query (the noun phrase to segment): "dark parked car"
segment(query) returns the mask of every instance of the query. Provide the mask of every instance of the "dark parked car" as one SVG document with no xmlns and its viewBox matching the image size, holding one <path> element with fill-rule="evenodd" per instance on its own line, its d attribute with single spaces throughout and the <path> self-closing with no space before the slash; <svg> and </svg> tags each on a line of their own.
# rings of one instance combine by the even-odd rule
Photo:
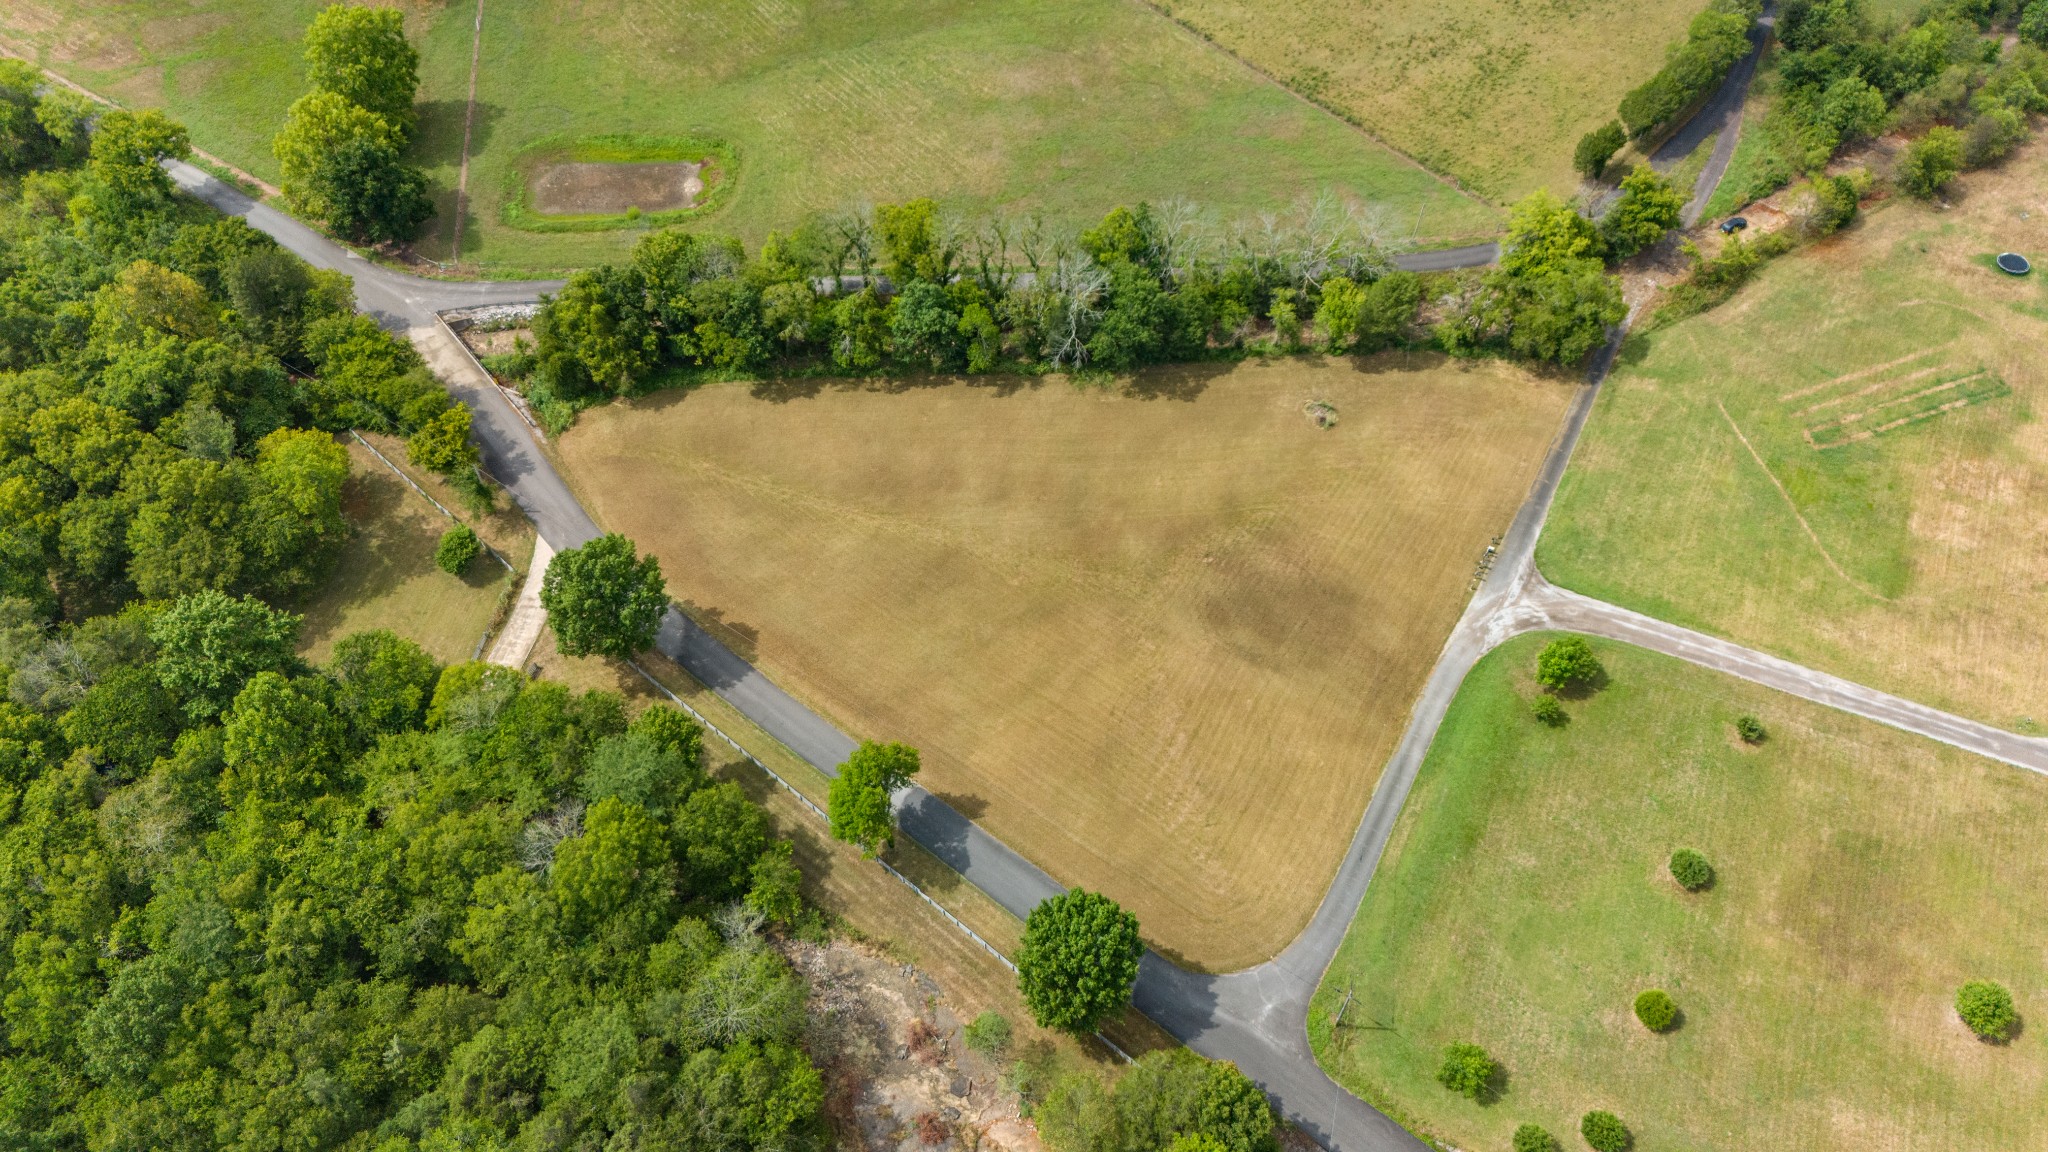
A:
<svg viewBox="0 0 2048 1152">
<path fill-rule="evenodd" d="M 1748 227 L 1748 222 L 1745 217 L 1737 216 L 1726 220 L 1718 227 L 1723 234 L 1730 234 Z"/>
</svg>

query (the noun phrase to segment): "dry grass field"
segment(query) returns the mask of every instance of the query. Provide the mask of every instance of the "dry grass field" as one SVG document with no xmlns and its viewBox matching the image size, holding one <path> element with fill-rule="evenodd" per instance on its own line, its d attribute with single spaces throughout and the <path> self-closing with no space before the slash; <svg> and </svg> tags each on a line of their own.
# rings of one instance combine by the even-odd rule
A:
<svg viewBox="0 0 2048 1152">
<path fill-rule="evenodd" d="M 1394 356 L 1361 363 L 1296 361 L 1151 373 L 1120 390 L 1080 389 L 1062 380 L 828 388 L 776 402 L 729 384 L 590 411 L 557 448 L 592 513 L 660 556 L 675 598 L 789 689 L 857 735 L 909 741 L 925 751 L 925 783 L 1066 882 L 1106 891 L 1136 910 L 1154 943 L 1205 967 L 1228 969 L 1264 958 L 1290 939 L 1316 906 L 1420 685 L 1464 602 L 1474 565 L 1523 497 L 1572 389 L 1504 366 Z M 1313 399 L 1336 405 L 1338 426 L 1319 431 L 1302 410 Z"/>
<path fill-rule="evenodd" d="M 1421 0 L 1334 4 L 1305 0 L 1155 0 L 1151 2 L 1297 91 L 1351 116 L 1387 142 L 1494 202 L 1507 202 L 1542 186 L 1567 195 L 1580 183 L 1569 165 L 1578 136 L 1611 118 L 1622 95 L 1661 68 L 1667 46 L 1683 38 L 1688 22 L 1705 6 L 1701 0 L 1474 0 L 1452 4 Z"/>
<path fill-rule="evenodd" d="M 346 439 L 352 470 L 344 495 L 344 511 L 352 532 L 330 577 L 299 609 L 305 613 L 300 653 L 316 663 L 327 658 L 335 642 L 350 633 L 382 628 L 412 639 L 445 664 L 470 659 L 511 582 L 503 567 L 485 555 L 459 579 L 434 566 L 434 550 L 450 522 L 360 444 Z M 532 534 L 522 518 L 501 506 L 499 513 L 476 524 L 484 537 L 520 567 L 531 553 Z M 402 443 L 373 437 L 387 456 L 402 456 Z M 437 491 L 437 498 L 454 508 L 452 493 Z"/>
<path fill-rule="evenodd" d="M 1992 268 L 1991 256 L 2006 249 L 2048 257 L 2048 147 L 2033 145 L 2000 169 L 1963 176 L 1950 207 L 1888 201 L 1843 235 L 1780 260 L 1721 308 L 1630 342 L 1580 445 L 1537 554 L 1551 580 L 1898 693 L 2029 733 L 2048 722 L 2048 429 L 2048 370 L 2048 277 L 2009 278 Z"/>
<path fill-rule="evenodd" d="M 2048 861 L 2036 844 L 2048 814 L 2048 779 L 1639 649 L 1595 641 L 1609 687 L 1567 707 L 1571 722 L 1553 730 L 1530 716 L 1535 658 L 1547 636 L 1516 639 L 1481 661 L 1461 687 L 1415 784 L 1366 899 L 1310 1010 L 1312 1044 L 1335 1078 L 1456 1148 L 1505 1150 L 1517 1124 L 1537 1122 L 1579 1150 L 1578 1117 L 1594 1107 L 1614 1111 L 1633 1131 L 1639 1152 L 2041 1150 L 2048 1102 L 2048 963 L 2039 928 L 2048 916 Z M 2007 1045 L 1980 1043 L 1954 1014 L 1955 989 L 1970 979 L 1998 980 L 2012 991 L 2024 1029 Z M 1433 1077 L 1448 1043 L 1476 1042 L 1506 1064 L 1505 1092 L 1483 1105 L 1445 1091 Z M 1633 1019 L 1632 998 L 1647 987 L 1667 989 L 1684 1015 L 1675 1031 L 1656 1036 Z M 1703 852 L 1716 871 L 1711 888 L 1689 895 L 1671 879 L 1666 862 L 1680 846 Z M 1758 716 L 1769 737 L 1753 747 L 1734 737 L 1735 718 Z M 1355 996 L 1334 1036 L 1329 1023 L 1349 989 Z"/>
</svg>

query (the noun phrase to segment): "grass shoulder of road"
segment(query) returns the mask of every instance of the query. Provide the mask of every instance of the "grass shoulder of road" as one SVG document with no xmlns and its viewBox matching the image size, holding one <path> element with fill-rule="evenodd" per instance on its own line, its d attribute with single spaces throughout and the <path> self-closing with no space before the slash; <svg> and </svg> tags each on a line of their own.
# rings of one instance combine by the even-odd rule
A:
<svg viewBox="0 0 2048 1152">
<path fill-rule="evenodd" d="M 813 212 L 930 195 L 963 213 L 1042 214 L 1055 228 L 1093 222 L 1119 203 L 1184 196 L 1226 216 L 1285 208 L 1322 189 L 1385 208 L 1400 238 L 1447 242 L 1493 234 L 1501 214 L 1140 6 L 1117 0 L 1043 0 L 1035 3 L 887 0 L 850 7 L 825 0 L 706 0 L 683 7 L 493 0 L 486 12 L 463 258 L 489 275 L 550 274 L 621 257 L 641 232 L 529 233 L 506 226 L 501 214 L 520 156 L 539 140 L 633 133 L 717 138 L 737 157 L 721 205 L 692 224 L 757 242 Z M 277 178 L 269 141 L 302 86 L 299 38 L 320 0 L 139 0 L 51 0 L 0 9 L 0 36 L 73 79 L 130 104 L 162 106 L 192 127 L 195 142 L 267 180 Z M 407 26 L 421 50 L 420 126 L 415 151 L 434 181 L 441 214 L 419 246 L 428 258 L 446 258 L 468 88 L 473 8 L 411 7 Z"/>
<path fill-rule="evenodd" d="M 986 1009 L 1002 1013 L 1017 1030 L 1021 1048 L 1045 1044 L 1071 1066 L 1109 1068 L 1113 1055 L 1099 1044 L 1037 1027 L 1023 1006 L 1013 972 L 876 863 L 863 860 L 855 849 L 831 840 L 819 818 L 724 741 L 707 732 L 704 746 L 714 774 L 737 781 L 772 815 L 777 833 L 793 842 L 807 899 L 839 924 L 933 976 L 964 1019 Z M 639 667 L 822 809 L 829 781 L 667 658 L 649 651 L 636 660 Z M 1023 924 L 938 859 L 904 839 L 884 857 L 934 901 L 1007 956 L 1015 954 Z M 548 630 L 532 655 L 545 677 L 579 688 L 621 692 L 634 708 L 670 699 L 622 661 L 561 656 Z M 1132 1009 L 1105 1029 L 1105 1035 L 1131 1055 L 1177 1044 L 1170 1036 Z"/>
<path fill-rule="evenodd" d="M 2048 815 L 2048 779 L 1639 649 L 1595 641 L 1611 680 L 1603 690 L 1567 704 L 1569 723 L 1549 729 L 1530 716 L 1535 655 L 1548 636 L 1529 636 L 1486 656 L 1464 683 L 1418 776 L 1371 888 L 1310 1009 L 1310 1038 L 1323 1066 L 1344 1084 L 1459 1148 L 1505 1148 L 1516 1125 L 1537 1122 L 1574 1145 L 1578 1116 L 1598 1107 L 1623 1117 L 1641 1149 L 2035 1148 L 2048 1102 L 2048 1053 L 2030 1020 L 2048 1009 L 2048 963 L 2035 930 L 2048 914 L 2048 861 L 2033 844 Z M 1958 985 L 1991 978 L 2013 989 L 2028 1029 L 2004 1046 L 1978 1042 L 1952 1010 Z M 1504 1091 L 1485 1104 L 1452 1095 L 1433 1080 L 1446 1044 L 1476 1042 L 1505 1064 Z M 1665 988 L 1684 1014 L 1675 1032 L 1649 1034 L 1630 1012 L 1637 992 Z M 1702 851 L 1717 872 L 1710 890 L 1689 895 L 1669 877 L 1667 859 L 1680 846 Z M 1756 747 L 1735 738 L 1733 721 L 1755 714 L 1769 733 Z M 1330 1022 L 1349 996 L 1341 1028 Z"/>
<path fill-rule="evenodd" d="M 2048 220 L 2037 195 L 2048 175 L 2048 147 L 2036 142 L 1996 169 L 1962 176 L 1946 206 L 1896 200 L 1873 207 L 1847 231 L 1776 261 L 1719 309 L 1630 340 L 1598 403 L 1537 549 L 1539 568 L 1555 583 L 2021 733 L 2043 731 L 2048 709 L 2048 618 L 2040 609 L 2048 578 L 2039 561 L 2048 545 L 2048 381 L 2039 352 L 2048 340 L 2048 280 L 2003 276 L 1990 261 L 1997 251 L 2048 252 Z"/>
<path fill-rule="evenodd" d="M 1612 118 L 1622 96 L 1662 67 L 1668 46 L 1683 39 L 1689 22 L 1703 7 L 1701 0 L 1590 0 L 1536 10 L 1512 0 L 1482 0 L 1450 5 L 1417 0 L 1337 5 L 1305 0 L 1149 0 L 1158 8 L 1304 95 L 1356 121 L 1381 138 L 1495 203 L 1507 203 L 1543 186 L 1567 196 L 1580 184 L 1569 163 L 1580 135 Z"/>
<path fill-rule="evenodd" d="M 1150 371 L 1106 390 L 1060 380 L 816 382 L 808 395 L 760 398 L 742 384 L 708 386 L 590 410 L 553 448 L 594 517 L 657 555 L 683 608 L 804 702 L 856 736 L 905 741 L 923 750 L 925 785 L 1064 883 L 1106 892 L 1133 910 L 1161 952 L 1207 970 L 1235 970 L 1277 953 L 1312 915 L 1435 656 L 1467 599 L 1475 566 L 1524 498 L 1575 386 L 1505 365 L 1396 354 L 1355 361 L 1300 358 Z M 1319 429 L 1305 409 L 1318 400 L 1337 409 L 1336 427 Z"/>
<path fill-rule="evenodd" d="M 351 463 L 342 508 L 350 533 L 327 580 L 302 604 L 301 654 L 316 662 L 326 659 L 336 641 L 353 632 L 382 628 L 411 638 L 444 664 L 470 659 L 511 593 L 532 552 L 533 532 L 514 511 L 468 518 L 483 538 L 508 559 L 514 573 L 487 556 L 479 557 L 460 578 L 436 567 L 435 549 L 452 522 L 359 442 L 344 437 Z M 436 477 L 408 472 L 449 509 L 461 507 L 453 493 Z M 403 444 L 386 437 L 368 438 L 395 464 L 403 460 Z"/>
</svg>

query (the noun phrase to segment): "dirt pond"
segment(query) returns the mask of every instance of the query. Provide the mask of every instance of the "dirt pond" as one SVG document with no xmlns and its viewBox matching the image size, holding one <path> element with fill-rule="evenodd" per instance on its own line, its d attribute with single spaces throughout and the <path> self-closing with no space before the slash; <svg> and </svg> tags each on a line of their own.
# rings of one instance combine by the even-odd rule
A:
<svg viewBox="0 0 2048 1152">
<path fill-rule="evenodd" d="M 693 208 L 706 189 L 702 162 L 637 162 L 633 163 L 561 162 L 542 167 L 532 178 L 530 189 L 533 207 L 543 215 L 600 215 L 624 213 L 635 206 L 645 213 Z"/>
</svg>

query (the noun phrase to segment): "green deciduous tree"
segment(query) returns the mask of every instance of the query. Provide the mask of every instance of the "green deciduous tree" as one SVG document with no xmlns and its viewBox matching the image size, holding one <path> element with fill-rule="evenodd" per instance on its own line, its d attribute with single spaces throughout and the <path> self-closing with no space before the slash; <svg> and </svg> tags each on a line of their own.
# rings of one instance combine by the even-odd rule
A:
<svg viewBox="0 0 2048 1152">
<path fill-rule="evenodd" d="M 318 218 L 332 219 L 337 208 L 325 197 L 322 170 L 346 147 L 363 144 L 375 149 L 396 149 L 401 135 L 384 117 L 331 91 L 316 90 L 297 99 L 288 110 L 284 127 L 273 140 L 272 147 L 280 166 L 280 187 L 289 208 Z"/>
<path fill-rule="evenodd" d="M 886 850 L 894 839 L 895 823 L 890 803 L 892 795 L 914 778 L 920 767 L 918 750 L 904 744 L 863 741 L 840 767 L 831 785 L 828 803 L 831 834 L 837 839 L 860 847 L 865 857 L 872 859 Z"/>
<path fill-rule="evenodd" d="M 471 440 L 472 415 L 466 405 L 456 404 L 422 425 L 407 440 L 407 457 L 415 466 L 446 476 L 456 476 L 468 473 L 479 461 L 478 450 Z"/>
<path fill-rule="evenodd" d="M 1621 181 L 1621 196 L 1601 223 L 1601 230 L 1611 256 L 1616 259 L 1624 259 L 1653 245 L 1681 222 L 1684 198 L 1668 181 L 1647 165 L 1639 165 Z"/>
<path fill-rule="evenodd" d="M 1910 195 L 1924 199 L 1931 199 L 1961 170 L 1964 152 L 1964 137 L 1956 129 L 1943 125 L 1938 125 L 1910 144 L 1899 165 L 1897 178 L 1901 188 Z"/>
<path fill-rule="evenodd" d="M 395 8 L 367 7 L 336 3 L 319 12 L 306 33 L 304 55 L 309 79 L 315 91 L 334 94 L 381 117 L 402 139 L 409 138 L 416 122 L 414 103 L 418 82 L 418 56 L 404 35 L 403 12 Z"/>
<path fill-rule="evenodd" d="M 955 255 L 942 227 L 936 202 L 926 197 L 898 205 L 878 205 L 875 210 L 875 229 L 884 257 L 884 269 L 900 292 L 916 279 L 942 285 L 951 279 Z"/>
<path fill-rule="evenodd" d="M 1576 688 L 1597 682 L 1603 670 L 1589 643 L 1581 636 L 1564 636 L 1550 641 L 1538 655 L 1536 678 L 1539 683 L 1547 687 L 1560 690 Z"/>
<path fill-rule="evenodd" d="M 293 664 L 300 617 L 272 610 L 250 596 L 235 600 L 217 591 L 205 591 L 177 599 L 149 625 L 148 634 L 160 653 L 155 670 L 165 686 L 179 697 L 188 715 L 196 719 L 209 719 L 224 710 L 250 678 L 261 672 L 288 668 Z"/>
<path fill-rule="evenodd" d="M 623 395 L 654 369 L 660 350 L 660 336 L 641 303 L 634 277 L 610 268 L 573 274 L 561 292 L 544 301 L 546 305 L 535 320 L 537 375 L 570 397 L 594 386 Z"/>
<path fill-rule="evenodd" d="M 336 643 L 327 667 L 338 686 L 334 707 L 358 740 L 368 746 L 378 738 L 421 727 L 440 669 L 432 657 L 415 642 L 382 629 L 348 635 Z"/>
<path fill-rule="evenodd" d="M 1448 1045 L 1436 1074 L 1437 1081 L 1446 1089 L 1477 1101 L 1486 1097 L 1499 1073 L 1499 1065 L 1477 1044 L 1461 1042 Z"/>
<path fill-rule="evenodd" d="M 1575 170 L 1589 180 L 1599 179 L 1609 161 L 1627 140 L 1626 133 L 1619 120 L 1611 120 L 1581 137 L 1574 150 L 1573 165 Z"/>
<path fill-rule="evenodd" d="M 616 797 L 608 797 L 589 807 L 581 836 L 563 841 L 556 850 L 550 887 L 561 908 L 566 929 L 573 935 L 594 933 L 615 919 L 634 937 L 645 939 L 664 918 L 674 894 L 676 881 L 668 840 L 660 824 L 640 806 Z"/>
<path fill-rule="evenodd" d="M 116 210 L 145 211 L 165 204 L 171 196 L 172 182 L 160 161 L 186 158 L 191 153 L 186 129 L 154 110 L 132 112 L 116 110 L 102 113 L 92 134 L 89 169 L 95 182 L 113 197 Z"/>
<path fill-rule="evenodd" d="M 541 598 L 562 651 L 572 656 L 603 655 L 624 660 L 652 645 L 669 602 L 658 562 L 653 556 L 639 557 L 631 540 L 614 532 L 554 555 L 543 578 Z"/>
<path fill-rule="evenodd" d="M 346 139 L 315 168 L 310 178 L 311 199 L 323 205 L 326 221 L 342 237 L 360 243 L 409 242 L 435 213 L 424 171 L 405 162 L 396 140 L 380 140 L 369 134 Z"/>
<path fill-rule="evenodd" d="M 1512 1135 L 1512 1152 L 1562 1152 L 1557 1139 L 1547 1130 L 1533 1123 L 1525 1123 L 1518 1126 Z"/>
<path fill-rule="evenodd" d="M 2039 47 L 2048 48 L 2048 0 L 2033 0 L 2025 8 L 2017 26 L 2017 32 L 2024 41 Z"/>
<path fill-rule="evenodd" d="M 1603 257 L 1605 250 L 1596 225 L 1569 205 L 1545 191 L 1537 191 L 1512 206 L 1508 228 L 1502 242 L 1501 269 L 1516 276 L 1554 271 L 1575 261 Z"/>
<path fill-rule="evenodd" d="M 1020 990 L 1027 1006 L 1041 1026 L 1086 1034 L 1129 1003 L 1144 949 L 1135 917 L 1105 896 L 1077 889 L 1041 902 L 1028 916 L 1023 940 L 1016 956 Z"/>
</svg>

